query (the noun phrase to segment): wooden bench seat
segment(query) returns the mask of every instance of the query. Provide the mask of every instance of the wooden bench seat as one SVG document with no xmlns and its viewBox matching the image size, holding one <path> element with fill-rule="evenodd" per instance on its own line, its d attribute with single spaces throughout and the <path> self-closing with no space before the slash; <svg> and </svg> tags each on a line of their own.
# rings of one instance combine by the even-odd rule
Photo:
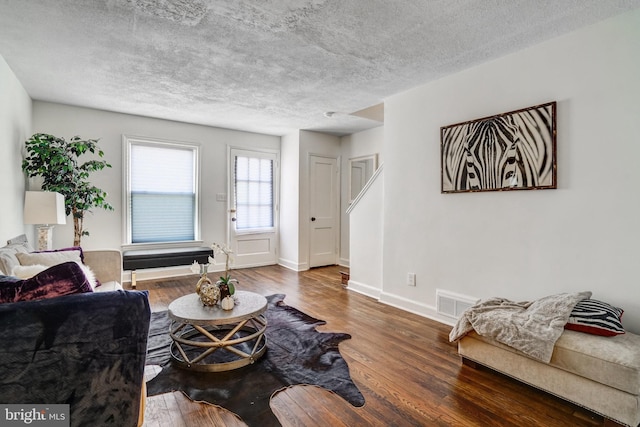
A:
<svg viewBox="0 0 640 427">
<path fill-rule="evenodd" d="M 201 264 L 208 264 L 208 258 L 213 256 L 213 250 L 208 247 L 175 247 L 177 248 L 155 249 L 145 249 L 124 251 L 122 255 L 123 265 L 123 270 L 127 270 L 131 271 L 131 285 L 134 290 L 136 287 L 136 269 L 142 269 L 190 265 L 195 261 Z"/>
</svg>

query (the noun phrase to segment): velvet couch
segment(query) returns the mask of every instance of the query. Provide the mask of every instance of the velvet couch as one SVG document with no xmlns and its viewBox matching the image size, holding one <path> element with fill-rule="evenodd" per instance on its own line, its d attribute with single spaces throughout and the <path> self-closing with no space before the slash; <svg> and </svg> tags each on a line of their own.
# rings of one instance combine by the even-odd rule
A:
<svg viewBox="0 0 640 427">
<path fill-rule="evenodd" d="M 150 316 L 150 308 L 146 291 L 123 291 L 119 284 L 121 273 L 121 257 L 119 251 L 86 251 L 83 256 L 102 285 L 95 288 L 101 292 L 88 291 L 34 300 L 0 303 L 0 316 L 0 404 L 70 404 L 70 426 L 115 426 L 132 427 L 141 424 L 144 411 L 144 371 Z M 12 248 L 2 247 L 0 251 L 4 258 L 1 264 L 7 270 L 13 244 Z M 69 262 L 67 268 L 79 272 L 77 264 Z"/>
</svg>

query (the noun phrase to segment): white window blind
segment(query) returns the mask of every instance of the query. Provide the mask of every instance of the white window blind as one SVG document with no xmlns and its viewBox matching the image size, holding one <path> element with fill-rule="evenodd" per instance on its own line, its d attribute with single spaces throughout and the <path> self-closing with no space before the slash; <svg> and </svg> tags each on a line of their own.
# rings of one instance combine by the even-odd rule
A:
<svg viewBox="0 0 640 427">
<path fill-rule="evenodd" d="M 236 156 L 235 161 L 235 181 L 236 221 L 235 225 L 237 230 L 269 228 L 274 227 L 274 210 L 273 205 L 274 199 L 273 176 L 273 159 Z"/>
<path fill-rule="evenodd" d="M 130 213 L 131 243 L 141 243 L 186 241 L 195 240 L 196 220 L 196 173 L 197 151 L 195 147 L 164 144 L 157 145 L 130 143 Z"/>
</svg>

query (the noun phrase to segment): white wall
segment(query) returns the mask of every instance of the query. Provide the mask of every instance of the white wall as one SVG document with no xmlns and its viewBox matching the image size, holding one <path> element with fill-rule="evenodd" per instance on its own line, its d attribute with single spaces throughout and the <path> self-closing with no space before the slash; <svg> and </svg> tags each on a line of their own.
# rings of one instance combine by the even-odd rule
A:
<svg viewBox="0 0 640 427">
<path fill-rule="evenodd" d="M 593 290 L 593 298 L 605 300 L 625 309 L 624 321 L 626 328 L 640 333 L 640 287 L 637 282 L 637 264 L 640 257 L 640 200 L 638 187 L 640 183 L 640 77 L 640 9 L 414 89 L 385 100 L 385 164 L 383 293 L 380 300 L 433 317 L 437 287 L 480 298 L 501 296 L 517 300 L 528 300 L 559 292 Z M 439 127 L 551 101 L 557 100 L 558 190 L 440 194 Z M 417 287 L 406 286 L 407 272 L 417 273 Z"/>
<path fill-rule="evenodd" d="M 283 136 L 281 140 L 281 153 L 280 208 L 280 231 L 279 258 L 278 263 L 297 272 L 302 269 L 300 265 L 299 234 L 300 173 L 299 160 L 300 154 L 299 131 L 292 134 Z"/>
<path fill-rule="evenodd" d="M 380 208 L 384 203 L 384 166 L 383 164 L 367 185 L 365 190 L 355 201 L 350 210 L 349 217 L 351 225 L 350 230 L 350 242 L 352 246 L 352 255 L 350 259 L 350 279 L 347 288 L 379 299 L 383 288 L 383 254 L 384 242 L 383 238 L 384 220 L 384 210 Z"/>
<path fill-rule="evenodd" d="M 227 145 L 246 148 L 264 148 L 280 150 L 280 137 L 209 127 L 96 110 L 42 102 L 34 102 L 33 117 L 35 132 L 44 132 L 67 138 L 76 135 L 86 138 L 100 138 L 99 145 L 105 153 L 105 159 L 114 167 L 95 173 L 91 178 L 92 183 L 108 192 L 108 200 L 115 208 L 114 212 L 96 209 L 85 218 L 85 227 L 91 235 L 83 237 L 82 243 L 87 249 L 104 248 L 119 248 L 123 242 L 123 207 L 122 203 L 123 181 L 123 149 L 122 134 L 158 138 L 166 140 L 187 141 L 201 144 L 201 177 L 202 239 L 206 245 L 216 242 L 226 242 L 227 203 L 216 201 L 216 193 L 227 193 Z M 54 247 L 70 246 L 74 237 L 70 218 L 67 225 L 56 227 L 54 231 Z"/>
<path fill-rule="evenodd" d="M 374 154 L 378 153 L 378 164 L 382 164 L 383 158 L 384 134 L 384 128 L 382 126 L 363 131 L 350 135 L 341 138 L 341 157 L 342 155 L 341 169 L 343 172 L 341 175 L 341 226 L 340 249 L 340 265 L 349 266 L 350 262 L 350 248 L 349 243 L 350 237 L 350 221 L 346 211 L 349 207 L 350 197 L 349 190 L 350 168 L 349 161 L 350 159 Z"/>
<path fill-rule="evenodd" d="M 33 243 L 33 226 L 25 226 L 23 220 L 24 193 L 26 184 L 24 175 L 21 169 L 23 143 L 31 136 L 32 104 L 31 99 L 2 56 L 0 56 L 0 153 L 0 193 L 2 197 L 2 209 L 0 209 L 0 247 L 8 239 L 26 232 Z"/>
<path fill-rule="evenodd" d="M 309 269 L 309 226 L 310 222 L 309 205 L 309 156 L 313 154 L 331 157 L 340 158 L 340 138 L 320 133 L 308 131 L 299 131 L 282 137 L 281 142 L 281 157 L 282 161 L 281 174 L 280 220 L 280 249 L 279 264 L 296 271 L 303 271 Z"/>
<path fill-rule="evenodd" d="M 124 225 L 122 211 L 123 170 L 122 159 L 122 134 L 201 143 L 202 171 L 201 179 L 202 193 L 202 239 L 205 245 L 226 241 L 227 207 L 226 202 L 216 202 L 216 193 L 226 193 L 227 155 L 227 145 L 248 148 L 264 148 L 280 150 L 281 137 L 201 126 L 37 101 L 33 105 L 34 132 L 44 132 L 65 137 L 79 135 L 84 138 L 100 138 L 99 145 L 105 151 L 105 159 L 114 167 L 95 173 L 92 177 L 92 183 L 108 192 L 108 200 L 115 207 L 115 212 L 96 209 L 85 218 L 85 227 L 91 235 L 83 237 L 82 245 L 88 249 L 103 248 L 119 248 L 123 243 Z M 280 221 L 281 232 L 279 263 L 296 270 L 308 270 L 309 241 L 308 218 L 308 196 L 309 180 L 308 159 L 310 154 L 316 154 L 340 157 L 340 141 L 338 137 L 312 132 L 303 131 L 282 138 L 281 192 L 280 199 L 281 216 Z M 54 247 L 70 246 L 73 238 L 72 225 L 70 218 L 67 225 L 57 226 L 54 232 Z"/>
</svg>

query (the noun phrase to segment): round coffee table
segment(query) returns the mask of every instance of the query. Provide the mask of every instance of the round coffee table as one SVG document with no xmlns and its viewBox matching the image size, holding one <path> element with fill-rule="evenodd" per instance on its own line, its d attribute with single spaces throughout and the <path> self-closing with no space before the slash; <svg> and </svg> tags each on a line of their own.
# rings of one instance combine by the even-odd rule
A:
<svg viewBox="0 0 640 427">
<path fill-rule="evenodd" d="M 213 372 L 227 371 L 245 366 L 259 359 L 266 350 L 266 339 L 264 333 L 268 324 L 264 314 L 267 308 L 267 300 L 263 295 L 245 291 L 236 291 L 235 295 L 237 303 L 232 310 L 224 310 L 217 305 L 212 307 L 204 306 L 196 293 L 180 297 L 169 304 L 168 313 L 171 320 L 170 333 L 172 340 L 171 353 L 174 363 L 181 367 L 198 371 Z"/>
</svg>

